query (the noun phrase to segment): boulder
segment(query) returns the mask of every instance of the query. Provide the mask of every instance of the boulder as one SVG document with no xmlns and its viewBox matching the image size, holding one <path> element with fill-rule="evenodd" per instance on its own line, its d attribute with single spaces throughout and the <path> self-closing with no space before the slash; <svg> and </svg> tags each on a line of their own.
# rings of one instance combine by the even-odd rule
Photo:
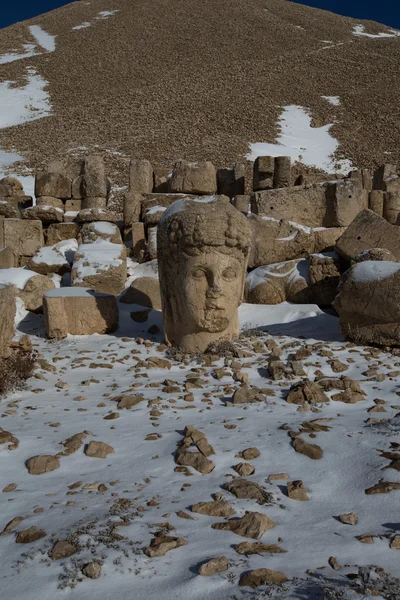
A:
<svg viewBox="0 0 400 600">
<path fill-rule="evenodd" d="M 114 244 L 104 240 L 97 243 L 81 244 L 78 249 L 75 255 L 71 276 L 71 282 L 73 286 L 88 287 L 98 292 L 102 292 L 117 295 L 124 289 L 127 277 L 126 250 L 122 244 Z"/>
<path fill-rule="evenodd" d="M 77 238 L 79 244 L 89 244 L 104 240 L 114 244 L 122 244 L 122 237 L 119 228 L 113 223 L 105 221 L 106 222 L 96 221 L 97 222 L 84 223 Z"/>
<path fill-rule="evenodd" d="M 35 179 L 35 197 L 48 196 L 65 200 L 72 198 L 72 181 L 69 177 L 59 172 L 48 172 L 37 173 Z"/>
<path fill-rule="evenodd" d="M 47 277 L 36 273 L 27 269 L 21 268 L 10 268 L 0 270 L 0 284 L 5 285 L 15 286 L 14 290 L 14 294 L 22 299 L 26 309 L 34 312 L 41 311 L 43 299 L 43 294 L 47 291 L 55 287 L 53 281 Z"/>
<path fill-rule="evenodd" d="M 387 261 L 365 261 L 354 265 L 344 274 L 333 305 L 340 318 L 341 330 L 347 338 L 359 344 L 373 344 L 393 346 L 400 345 L 400 304 L 397 297 L 397 288 L 400 292 L 400 263 Z"/>
<path fill-rule="evenodd" d="M 82 174 L 84 170 L 84 158 L 77 158 L 70 156 L 63 158 L 59 158 L 55 159 L 48 163 L 45 169 L 45 172 L 58 173 L 62 174 L 66 178 L 71 180 L 71 182 Z"/>
<path fill-rule="evenodd" d="M 69 240 L 65 240 L 54 245 L 41 248 L 28 262 L 26 266 L 33 271 L 44 275 L 57 274 L 61 275 L 71 270 L 70 265 L 73 261 L 75 253 L 78 247 L 78 242 L 74 239 Z"/>
<path fill-rule="evenodd" d="M 239 582 L 239 586 L 253 587 L 253 588 L 261 586 L 270 585 L 275 585 L 284 583 L 288 581 L 288 579 L 285 574 L 279 571 L 275 571 L 265 568 L 259 568 L 245 573 L 241 576 Z"/>
<path fill-rule="evenodd" d="M 273 181 L 275 165 L 274 162 L 274 157 L 268 156 L 261 156 L 256 158 L 253 167 L 253 190 L 256 191 L 264 190 L 268 190 L 273 188 Z"/>
<path fill-rule="evenodd" d="M 126 293 L 121 297 L 120 301 L 123 303 L 135 304 L 161 310 L 161 304 L 160 285 L 157 277 L 140 277 L 135 279 L 127 289 Z"/>
<path fill-rule="evenodd" d="M 62 339 L 69 334 L 74 335 L 90 335 L 95 333 L 103 334 L 115 331 L 118 325 L 118 309 L 116 299 L 114 295 L 95 292 L 87 288 L 74 287 L 55 289 L 46 293 L 43 300 L 43 306 L 47 335 L 50 338 Z"/>
<path fill-rule="evenodd" d="M 217 193 L 221 195 L 225 195 L 232 198 L 238 195 L 243 195 L 245 190 L 245 165 L 237 163 L 231 168 L 221 168 L 216 171 L 217 181 Z"/>
<path fill-rule="evenodd" d="M 368 208 L 369 192 L 362 188 L 362 181 L 355 179 L 342 179 L 325 184 L 327 211 L 323 225 L 331 227 L 345 227 L 349 225 L 361 210 Z"/>
<path fill-rule="evenodd" d="M 17 256 L 32 256 L 44 245 L 43 240 L 43 230 L 41 221 L 33 221 L 18 219 L 4 219 L 4 245 L 10 247 Z"/>
<path fill-rule="evenodd" d="M 389 223 L 383 218 L 379 216 L 373 211 L 366 209 L 359 213 L 339 239 L 337 240 L 336 248 L 340 255 L 347 260 L 354 259 L 360 252 L 374 248 L 383 248 L 389 250 L 398 259 L 400 259 L 400 227 Z"/>
<path fill-rule="evenodd" d="M 170 179 L 170 191 L 174 193 L 205 194 L 215 194 L 217 190 L 216 170 L 213 164 L 209 161 L 202 161 L 193 163 L 183 160 L 176 163 Z"/>
<path fill-rule="evenodd" d="M 108 195 L 108 184 L 105 171 L 105 167 L 103 157 L 94 155 L 85 157 L 83 164 L 83 173 L 73 180 L 72 185 L 72 198 L 76 199 L 95 198 L 102 198 L 107 199 Z"/>
<path fill-rule="evenodd" d="M 34 220 L 38 220 L 45 224 L 55 223 L 63 221 L 64 213 L 63 209 L 52 206 L 35 206 L 30 208 L 24 209 L 21 214 L 23 219 Z"/>
<path fill-rule="evenodd" d="M 154 193 L 148 194 L 141 195 L 141 217 L 143 217 L 147 210 L 155 206 L 164 207 L 168 208 L 172 204 L 176 201 L 186 198 L 193 198 L 197 197 L 193 195 L 172 193 Z"/>
<path fill-rule="evenodd" d="M 146 228 L 153 227 L 158 225 L 164 213 L 167 209 L 161 206 L 156 206 L 149 208 L 144 212 L 143 221 Z"/>
<path fill-rule="evenodd" d="M 0 357 L 5 357 L 9 355 L 11 341 L 14 334 L 14 322 L 16 310 L 15 289 L 13 286 L 8 286 L 0 284 L 0 311 L 1 315 L 0 324 Z"/>
<path fill-rule="evenodd" d="M 74 238 L 77 238 L 80 230 L 80 226 L 75 223 L 56 223 L 49 226 L 46 233 L 46 246 L 52 246 L 62 241 L 67 240 Z"/>
</svg>

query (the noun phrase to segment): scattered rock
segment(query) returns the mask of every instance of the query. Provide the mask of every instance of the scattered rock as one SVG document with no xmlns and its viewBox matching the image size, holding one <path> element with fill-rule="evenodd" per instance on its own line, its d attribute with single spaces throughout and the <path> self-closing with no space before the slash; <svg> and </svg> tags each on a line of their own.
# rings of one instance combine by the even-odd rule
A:
<svg viewBox="0 0 400 600">
<path fill-rule="evenodd" d="M 24 517 L 18 516 L 9 521 L 0 535 L 2 536 L 7 534 L 9 533 L 17 526 L 22 522 L 23 518 Z"/>
<path fill-rule="evenodd" d="M 106 458 L 110 454 L 114 453 L 115 451 L 113 447 L 105 443 L 106 442 L 94 441 L 92 440 L 85 449 L 85 455 L 89 457 L 102 458 Z"/>
<path fill-rule="evenodd" d="M 245 460 L 251 460 L 259 457 L 260 453 L 258 449 L 254 447 L 252 447 L 244 450 L 235 455 L 235 458 L 241 458 Z"/>
<path fill-rule="evenodd" d="M 296 480 L 294 481 L 288 481 L 287 485 L 288 493 L 288 497 L 295 500 L 302 501 L 308 501 L 308 496 L 304 485 L 301 480 Z"/>
<path fill-rule="evenodd" d="M 299 437 L 296 437 L 292 443 L 294 448 L 296 452 L 300 453 L 314 460 L 321 459 L 323 455 L 323 451 L 319 446 L 314 444 L 310 444 L 306 442 Z"/>
<path fill-rule="evenodd" d="M 350 512 L 352 513 L 343 514 L 339 515 L 339 519 L 341 523 L 355 526 L 358 522 L 358 518 L 354 512 Z"/>
<path fill-rule="evenodd" d="M 258 388 L 250 388 L 246 385 L 243 385 L 236 389 L 230 401 L 234 404 L 240 404 L 261 402 L 265 401 L 266 397 L 264 393 Z"/>
<path fill-rule="evenodd" d="M 52 471 L 60 467 L 60 462 L 57 456 L 49 455 L 40 455 L 29 458 L 26 462 L 26 466 L 30 474 L 37 475 Z"/>
<path fill-rule="evenodd" d="M 373 486 L 365 490 L 365 494 L 370 495 L 376 494 L 387 493 L 391 491 L 400 489 L 400 483 L 395 482 L 381 481 L 380 482 Z"/>
<path fill-rule="evenodd" d="M 79 549 L 74 545 L 65 540 L 58 540 L 53 546 L 50 552 L 50 556 L 52 560 L 57 560 L 61 559 L 66 558 L 76 553 Z"/>
<path fill-rule="evenodd" d="M 264 568 L 260 568 L 246 573 L 241 576 L 239 582 L 239 586 L 246 586 L 255 588 L 259 586 L 268 584 L 271 585 L 276 584 L 280 584 L 289 580 L 283 573 L 278 571 L 274 571 Z"/>
<path fill-rule="evenodd" d="M 206 576 L 211 576 L 211 575 L 225 571 L 229 568 L 229 564 L 228 560 L 225 556 L 221 556 L 209 560 L 205 563 L 200 566 L 199 571 L 199 575 Z"/>
<path fill-rule="evenodd" d="M 267 553 L 273 554 L 280 553 L 284 553 L 288 551 L 282 549 L 279 545 L 275 544 L 270 545 L 259 542 L 242 542 L 239 544 L 234 546 L 235 551 L 239 554 L 244 555 L 260 554 Z"/>
<path fill-rule="evenodd" d="M 329 399 L 319 384 L 306 379 L 304 381 L 294 384 L 291 388 L 286 398 L 286 402 L 298 405 L 323 403 L 329 401 Z"/>
<path fill-rule="evenodd" d="M 231 507 L 229 503 L 223 500 L 217 500 L 219 501 L 207 502 L 201 502 L 191 506 L 191 511 L 196 513 L 210 516 L 223 517 L 230 517 L 235 514 L 235 510 Z"/>
<path fill-rule="evenodd" d="M 254 474 L 255 470 L 255 468 L 252 464 L 248 463 L 240 463 L 232 467 L 241 477 L 251 476 L 250 475 Z"/>
<path fill-rule="evenodd" d="M 231 519 L 223 523 L 216 523 L 212 525 L 213 529 L 230 531 L 240 536 L 255 539 L 260 539 L 264 533 L 266 531 L 277 524 L 266 515 L 261 513 L 248 511 L 243 517 L 236 519 Z"/>
<path fill-rule="evenodd" d="M 150 557 L 162 556 L 171 550 L 188 544 L 183 538 L 168 536 L 165 531 L 161 531 L 153 538 L 151 542 L 149 547 L 144 550 L 145 554 Z"/>
<path fill-rule="evenodd" d="M 88 563 L 83 567 L 82 572 L 85 576 L 92 579 L 96 579 L 100 577 L 101 573 L 101 567 L 99 563 L 95 562 L 92 562 Z"/>
<path fill-rule="evenodd" d="M 38 540 L 46 536 L 46 532 L 34 526 L 30 528 L 17 533 L 16 539 L 16 543 L 30 543 Z"/>
</svg>

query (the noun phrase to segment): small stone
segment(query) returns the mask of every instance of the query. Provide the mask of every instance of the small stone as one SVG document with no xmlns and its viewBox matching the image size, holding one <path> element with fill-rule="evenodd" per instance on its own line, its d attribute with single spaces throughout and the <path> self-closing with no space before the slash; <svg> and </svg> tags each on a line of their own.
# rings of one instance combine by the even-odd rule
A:
<svg viewBox="0 0 400 600">
<path fill-rule="evenodd" d="M 355 526 L 358 522 L 358 518 L 354 512 L 350 512 L 352 513 L 343 514 L 339 515 L 339 519 L 341 523 Z"/>
<path fill-rule="evenodd" d="M 391 541 L 390 544 L 390 548 L 396 550 L 400 550 L 400 535 L 396 535 Z"/>
<path fill-rule="evenodd" d="M 284 553 L 288 551 L 282 549 L 279 545 L 275 544 L 265 544 L 261 542 L 242 542 L 242 543 L 235 545 L 234 548 L 237 553 L 243 555 L 261 554 L 266 553 L 274 554 L 279 553 Z"/>
<path fill-rule="evenodd" d="M 171 550 L 188 544 L 185 539 L 176 537 L 167 536 L 164 530 L 154 537 L 150 544 L 150 546 L 144 550 L 145 554 L 150 557 L 162 556 Z"/>
<path fill-rule="evenodd" d="M 257 587 L 263 585 L 270 584 L 280 584 L 289 580 L 283 573 L 278 571 L 274 571 L 264 568 L 260 568 L 243 574 L 240 578 L 239 582 L 239 586 Z"/>
<path fill-rule="evenodd" d="M 7 524 L 4 529 L 0 534 L 1 536 L 5 535 L 9 533 L 17 526 L 22 522 L 23 518 L 24 517 L 18 516 L 17 516 L 7 523 Z"/>
<path fill-rule="evenodd" d="M 259 457 L 260 453 L 258 449 L 254 447 L 252 447 L 244 450 L 235 455 L 235 458 L 241 458 L 245 460 L 251 460 Z"/>
<path fill-rule="evenodd" d="M 238 498 L 242 498 L 258 500 L 260 504 L 261 503 L 266 503 L 270 501 L 270 497 L 257 483 L 246 480 L 246 479 L 239 478 L 225 484 L 221 487 L 231 493 Z"/>
<path fill-rule="evenodd" d="M 82 572 L 85 576 L 92 579 L 96 579 L 100 577 L 101 573 L 101 567 L 99 563 L 95 562 L 92 562 L 88 563 L 83 567 Z"/>
<path fill-rule="evenodd" d="M 304 455 L 311 459 L 316 460 L 321 459 L 323 455 L 323 451 L 318 445 L 310 444 L 306 442 L 299 437 L 296 437 L 293 441 L 293 447 L 295 451 Z"/>
<path fill-rule="evenodd" d="M 255 470 L 254 466 L 249 463 L 240 463 L 232 467 L 241 477 L 251 476 L 250 475 L 254 474 Z"/>
<path fill-rule="evenodd" d="M 222 523 L 217 523 L 212 525 L 213 529 L 230 531 L 238 535 L 252 539 L 260 539 L 266 530 L 274 527 L 277 524 L 266 515 L 261 513 L 248 511 L 244 516 L 238 519 L 232 519 Z"/>
<path fill-rule="evenodd" d="M 210 516 L 223 517 L 227 518 L 235 515 L 235 511 L 228 502 L 222 500 L 218 500 L 214 502 L 202 502 L 191 506 L 191 511 L 196 513 Z"/>
<path fill-rule="evenodd" d="M 30 543 L 38 540 L 46 536 L 46 532 L 34 526 L 30 528 L 19 532 L 16 537 L 16 543 Z"/>
<path fill-rule="evenodd" d="M 70 556 L 76 553 L 78 549 L 74 544 L 72 544 L 65 540 L 58 540 L 53 546 L 50 552 L 50 556 L 52 560 L 57 560 L 65 558 Z"/>
<path fill-rule="evenodd" d="M 225 571 L 229 568 L 229 564 L 228 560 L 225 556 L 221 556 L 209 560 L 205 563 L 200 566 L 199 571 L 199 575 L 204 576 L 208 576 Z"/>
<path fill-rule="evenodd" d="M 270 481 L 279 480 L 287 480 L 290 478 L 288 473 L 279 473 L 277 474 L 271 474 L 268 476 L 268 480 Z"/>
<path fill-rule="evenodd" d="M 308 496 L 304 484 L 300 479 L 295 481 L 290 481 L 287 483 L 288 495 L 289 498 L 299 501 L 308 501 Z"/>
<path fill-rule="evenodd" d="M 332 556 L 328 559 L 328 563 L 331 567 L 333 569 L 337 571 L 340 570 L 340 566 L 337 562 L 336 558 L 333 556 Z"/>
<path fill-rule="evenodd" d="M 357 537 L 357 539 L 360 543 L 369 544 L 373 544 L 374 542 L 374 536 L 371 534 L 364 534 L 362 535 Z"/>
</svg>

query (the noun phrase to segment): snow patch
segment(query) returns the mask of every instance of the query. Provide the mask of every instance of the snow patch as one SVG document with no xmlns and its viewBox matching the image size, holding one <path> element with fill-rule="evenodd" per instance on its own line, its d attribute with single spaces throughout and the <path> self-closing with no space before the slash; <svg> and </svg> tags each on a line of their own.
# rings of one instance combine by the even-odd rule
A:
<svg viewBox="0 0 400 600">
<path fill-rule="evenodd" d="M 353 35 L 361 37 L 366 37 L 375 39 L 384 38 L 389 38 L 400 37 L 400 31 L 392 29 L 388 29 L 388 31 L 377 34 L 370 34 L 365 32 L 365 25 L 359 24 L 354 26 L 352 31 Z"/>
<path fill-rule="evenodd" d="M 45 89 L 47 85 L 47 81 L 38 74 L 34 68 L 27 68 L 27 83 L 21 87 L 12 87 L 13 82 L 9 81 L 0 82 L 0 128 L 10 127 L 42 118 L 50 114 L 51 108 L 49 94 Z"/>
<path fill-rule="evenodd" d="M 55 39 L 56 36 L 54 36 L 44 31 L 40 25 L 33 25 L 28 27 L 32 35 L 40 46 L 46 50 L 46 51 L 51 52 L 55 51 L 56 46 Z"/>
<path fill-rule="evenodd" d="M 21 54 L 16 51 L 13 51 L 0 56 L 0 64 L 4 64 L 9 63 L 34 56 L 38 54 L 38 52 L 36 52 L 36 48 L 35 44 L 27 43 L 23 45 L 24 50 Z"/>
<path fill-rule="evenodd" d="M 355 281 L 362 283 L 378 281 L 382 281 L 393 275 L 400 270 L 400 264 L 396 262 L 384 261 L 365 261 L 355 265 L 353 269 L 353 276 Z"/>
<path fill-rule="evenodd" d="M 352 169 L 352 163 L 348 160 L 336 160 L 333 155 L 340 148 L 337 140 L 331 136 L 329 132 L 334 123 L 319 127 L 311 127 L 312 118 L 304 107 L 293 105 L 283 107 L 283 111 L 279 121 L 281 131 L 275 143 L 251 143 L 247 156 L 248 160 L 254 160 L 259 156 L 289 156 L 295 161 L 300 161 L 307 166 L 313 166 L 328 172 L 334 172 L 346 174 Z"/>
<path fill-rule="evenodd" d="M 335 106 L 339 106 L 341 104 L 340 99 L 338 96 L 321 96 L 322 98 L 326 100 L 331 104 Z"/>
<path fill-rule="evenodd" d="M 23 290 L 26 284 L 30 279 L 39 274 L 27 269 L 21 268 L 11 267 L 13 268 L 0 269 L 0 284 L 7 285 L 15 285 L 18 289 Z"/>
</svg>

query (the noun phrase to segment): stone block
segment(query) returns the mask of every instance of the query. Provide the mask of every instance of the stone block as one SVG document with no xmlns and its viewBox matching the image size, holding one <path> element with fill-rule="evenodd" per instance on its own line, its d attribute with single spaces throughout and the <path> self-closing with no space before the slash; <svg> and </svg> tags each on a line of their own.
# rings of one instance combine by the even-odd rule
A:
<svg viewBox="0 0 400 600">
<path fill-rule="evenodd" d="M 64 208 L 66 212 L 70 211 L 74 211 L 78 212 L 83 209 L 82 208 L 82 200 L 78 199 L 70 199 L 65 202 Z"/>
<path fill-rule="evenodd" d="M 217 186 L 216 171 L 214 165 L 209 161 L 202 161 L 193 163 L 183 160 L 176 163 L 170 179 L 170 192 L 174 193 L 201 194 L 199 195 L 215 194 L 217 190 Z"/>
<path fill-rule="evenodd" d="M 9 204 L 8 199 L 4 200 L 0 200 L 0 217 L 9 218 L 13 218 L 17 219 L 20 218 L 20 212 L 18 208 L 15 204 L 14 202 L 10 203 Z"/>
<path fill-rule="evenodd" d="M 111 333 L 117 329 L 119 316 L 117 302 L 115 296 L 110 294 L 95 292 L 91 289 L 74 287 L 76 288 L 59 288 L 46 293 L 43 300 L 44 316 L 48 338 L 62 339 L 68 335 L 86 335 Z"/>
<path fill-rule="evenodd" d="M 169 193 L 164 194 L 160 193 L 144 194 L 141 200 L 141 218 L 143 219 L 144 215 L 148 209 L 157 206 L 165 207 L 167 208 L 176 201 L 185 198 L 194 198 L 197 196 L 185 194 Z"/>
<path fill-rule="evenodd" d="M 326 222 L 326 205 L 325 190 L 324 186 L 317 184 L 304 186 L 298 186 L 266 191 L 254 192 L 251 196 L 251 208 L 252 212 L 263 217 L 273 217 L 276 219 L 285 219 L 311 227 L 329 226 Z"/>
<path fill-rule="evenodd" d="M 348 178 L 333 182 L 329 182 L 324 186 L 326 191 L 326 213 L 323 225 L 330 227 L 344 227 L 349 225 L 361 210 L 368 208 L 369 191 L 363 189 L 361 179 Z"/>
<path fill-rule="evenodd" d="M 280 188 L 291 187 L 291 158 L 287 156 L 280 156 L 274 158 L 274 167 L 273 188 L 277 189 Z"/>
<path fill-rule="evenodd" d="M 47 230 L 46 235 L 46 246 L 51 246 L 56 244 L 62 241 L 74 238 L 76 239 L 78 235 L 80 230 L 80 226 L 75 223 L 56 223 L 50 225 Z"/>
<path fill-rule="evenodd" d="M 154 180 L 153 191 L 156 193 L 168 193 L 169 187 L 169 179 L 171 171 L 171 168 L 156 167 L 154 169 Z"/>
<path fill-rule="evenodd" d="M 16 311 L 16 302 L 15 295 L 16 289 L 12 286 L 0 285 L 0 312 L 1 316 L 0 323 L 0 357 L 7 357 L 10 353 L 10 346 L 14 333 L 14 322 Z"/>
<path fill-rule="evenodd" d="M 64 209 L 52 206 L 45 206 L 41 205 L 25 209 L 21 212 L 22 219 L 31 220 L 38 220 L 45 224 L 60 222 L 58 223 L 63 222 L 64 216 Z"/>
<path fill-rule="evenodd" d="M 227 196 L 231 198 L 238 195 L 243 195 L 245 190 L 245 164 L 236 163 L 232 168 L 221 168 L 217 170 L 217 190 L 218 194 Z"/>
<path fill-rule="evenodd" d="M 385 191 L 385 180 L 394 176 L 397 176 L 399 170 L 397 165 L 387 164 L 383 164 L 374 172 L 373 181 L 373 190 L 381 190 Z"/>
<path fill-rule="evenodd" d="M 274 157 L 268 156 L 261 156 L 256 158 L 254 162 L 253 169 L 253 191 L 268 190 L 273 188 L 274 167 L 275 169 Z"/>
<path fill-rule="evenodd" d="M 53 197 L 47 196 L 41 196 L 36 199 L 36 206 L 49 206 L 63 209 L 64 211 L 64 203 L 61 199 Z"/>
<path fill-rule="evenodd" d="M 0 180 L 0 199 L 17 196 L 23 196 L 24 192 L 23 187 L 19 180 L 13 177 L 5 177 Z"/>
<path fill-rule="evenodd" d="M 151 163 L 145 159 L 136 159 L 132 158 L 130 162 L 129 179 L 129 191 L 133 193 L 144 194 L 153 192 L 153 169 Z"/>
<path fill-rule="evenodd" d="M 142 208 L 143 195 L 142 194 L 130 191 L 127 191 L 124 197 L 124 207 L 123 205 L 124 223 L 125 227 L 129 227 L 134 223 L 139 222 Z"/>
<path fill-rule="evenodd" d="M 0 216 L 0 248 L 4 248 L 5 244 L 4 239 L 4 217 L 2 216 Z"/>
<path fill-rule="evenodd" d="M 81 210 L 88 209 L 106 209 L 107 205 L 107 199 L 104 197 L 86 197 L 81 200 Z"/>
<path fill-rule="evenodd" d="M 115 213 L 103 208 L 86 208 L 88 209 L 83 209 L 76 214 L 73 212 L 69 213 L 76 216 L 73 218 L 79 223 L 82 223 L 98 221 L 117 222 L 117 216 Z"/>
<path fill-rule="evenodd" d="M 381 248 L 389 250 L 395 256 L 397 260 L 400 260 L 400 227 L 389 223 L 383 218 L 379 216 L 373 211 L 366 209 L 359 213 L 337 242 L 336 248 L 340 255 L 347 260 L 353 260 L 359 253 L 372 248 Z"/>
<path fill-rule="evenodd" d="M 144 223 L 133 223 L 131 227 L 132 243 L 133 254 L 138 262 L 142 262 L 145 254 L 146 246 L 145 238 Z"/>
<path fill-rule="evenodd" d="M 33 256 L 44 244 L 42 222 L 38 220 L 6 219 L 4 221 L 4 245 L 10 247 L 17 256 Z"/>
<path fill-rule="evenodd" d="M 66 200 L 72 197 L 72 182 L 70 178 L 59 172 L 42 172 L 36 174 L 35 181 L 35 197 L 48 196 L 58 198 L 64 200 Z"/>
<path fill-rule="evenodd" d="M 71 276 L 71 282 L 73 286 L 88 287 L 96 291 L 118 295 L 125 287 L 127 277 L 126 248 L 121 244 L 116 244 L 106 241 L 101 241 L 100 243 L 92 244 L 94 243 L 80 245 L 75 255 Z"/>
<path fill-rule="evenodd" d="M 158 278 L 154 277 L 142 277 L 135 279 L 120 300 L 122 303 L 135 304 L 161 310 L 161 303 L 160 286 Z"/>
<path fill-rule="evenodd" d="M 15 255 L 13 251 L 10 247 L 5 247 L 7 248 L 0 248 L 0 269 L 6 269 L 16 267 L 18 262 L 18 258 Z"/>
<path fill-rule="evenodd" d="M 232 198 L 231 202 L 234 207 L 245 215 L 246 215 L 246 217 L 249 212 L 250 204 L 250 196 L 248 195 L 236 195 L 236 196 Z"/>
<path fill-rule="evenodd" d="M 382 217 L 383 216 L 384 194 L 383 190 L 372 190 L 369 194 L 369 209 L 376 213 L 378 215 Z"/>
<path fill-rule="evenodd" d="M 108 222 L 96 221 L 97 222 L 85 223 L 83 224 L 77 239 L 78 239 L 79 244 L 91 244 L 96 243 L 100 240 L 104 240 L 112 243 L 113 244 L 122 244 L 122 239 L 120 231 L 116 224 Z"/>
</svg>

